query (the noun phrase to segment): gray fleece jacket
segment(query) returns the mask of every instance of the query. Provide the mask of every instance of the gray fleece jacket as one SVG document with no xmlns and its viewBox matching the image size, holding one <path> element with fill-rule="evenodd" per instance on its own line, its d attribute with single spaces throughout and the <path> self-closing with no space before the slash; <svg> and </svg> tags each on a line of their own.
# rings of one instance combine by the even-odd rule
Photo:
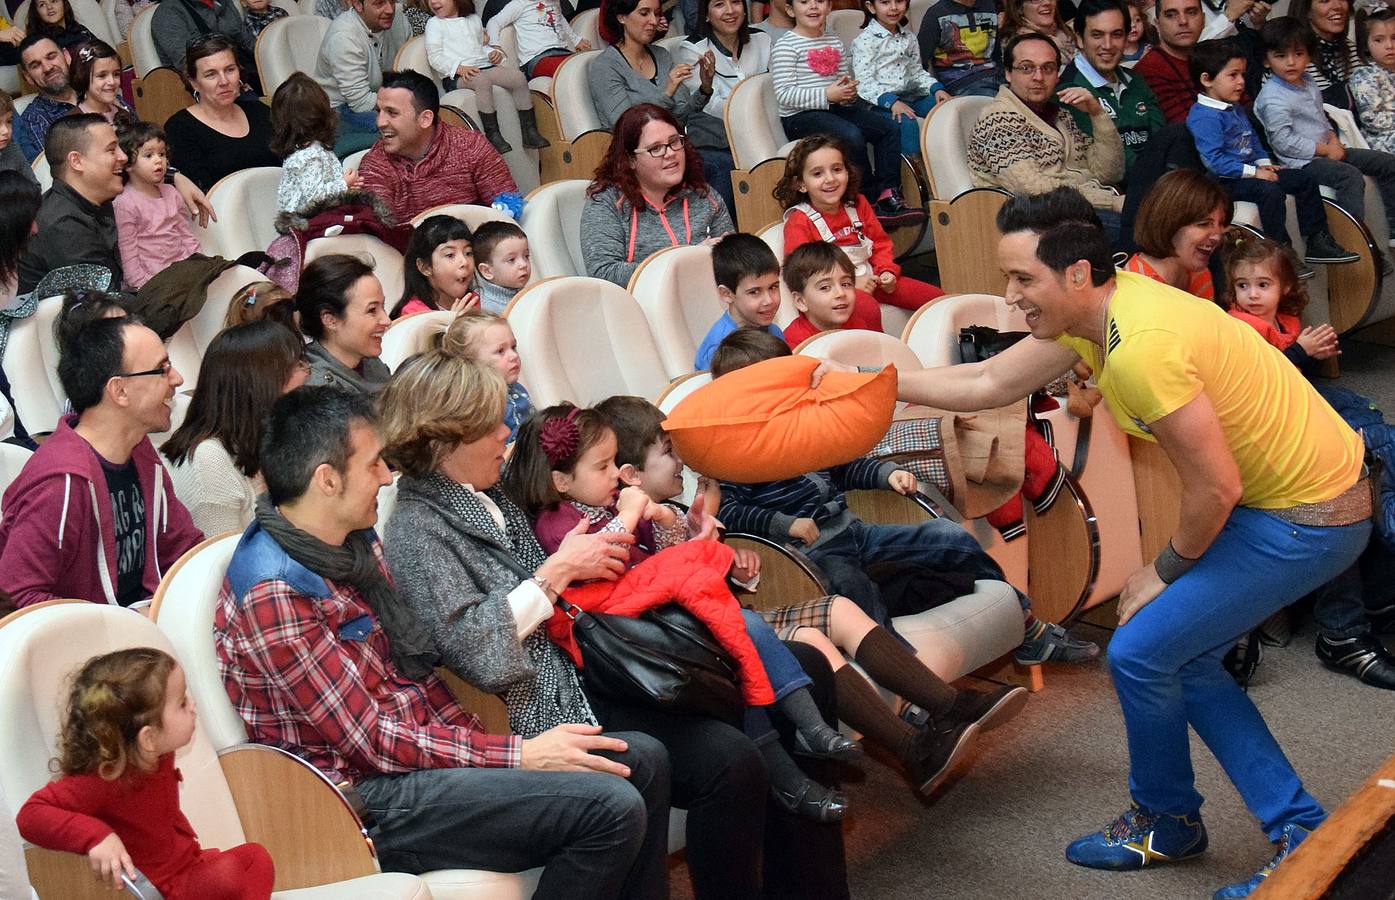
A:
<svg viewBox="0 0 1395 900">
<path fill-rule="evenodd" d="M 587 275 L 609 281 L 626 288 L 632 274 L 649 255 L 672 246 L 694 246 L 710 237 L 720 237 L 735 230 L 731 218 L 722 199 L 708 187 L 701 191 L 681 190 L 669 199 L 662 210 L 648 203 L 638 209 L 631 206 L 616 187 L 609 187 L 587 200 L 581 216 L 581 232 L 585 237 L 583 252 Z"/>
</svg>

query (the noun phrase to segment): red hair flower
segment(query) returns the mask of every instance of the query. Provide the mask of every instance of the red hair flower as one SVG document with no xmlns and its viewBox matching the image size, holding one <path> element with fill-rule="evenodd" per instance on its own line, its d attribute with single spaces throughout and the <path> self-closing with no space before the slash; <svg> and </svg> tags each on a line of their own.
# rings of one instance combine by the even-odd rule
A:
<svg viewBox="0 0 1395 900">
<path fill-rule="evenodd" d="M 574 408 L 565 416 L 552 419 L 542 425 L 539 436 L 540 444 L 550 464 L 554 466 L 569 458 L 577 451 L 580 441 L 580 431 L 574 420 L 579 410 Z"/>
<path fill-rule="evenodd" d="M 813 49 L 807 52 L 807 61 L 811 69 L 816 73 L 825 77 L 834 75 L 838 70 L 841 62 L 841 52 L 838 48 L 829 46 Z"/>
</svg>

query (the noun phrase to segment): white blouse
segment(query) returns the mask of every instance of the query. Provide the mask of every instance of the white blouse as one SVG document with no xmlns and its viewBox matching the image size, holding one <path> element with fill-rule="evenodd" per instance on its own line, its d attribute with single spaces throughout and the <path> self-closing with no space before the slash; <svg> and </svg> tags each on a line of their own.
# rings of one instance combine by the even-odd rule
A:
<svg viewBox="0 0 1395 900">
<path fill-rule="evenodd" d="M 440 79 L 455 77 L 460 66 L 482 68 L 494 65 L 489 59 L 490 47 L 479 15 L 473 15 L 444 18 L 435 15 L 427 21 L 424 37 L 429 64 Z"/>
<path fill-rule="evenodd" d="M 720 120 L 723 116 L 726 101 L 740 80 L 769 71 L 771 37 L 761 30 L 751 30 L 748 43 L 741 49 L 739 58 L 733 60 L 717 42 L 705 38 L 679 41 L 674 51 L 675 62 L 693 65 L 693 72 L 685 82 L 695 94 L 699 89 L 701 81 L 697 60 L 711 48 L 715 61 L 715 74 L 713 80 L 713 94 L 702 111 Z"/>
</svg>

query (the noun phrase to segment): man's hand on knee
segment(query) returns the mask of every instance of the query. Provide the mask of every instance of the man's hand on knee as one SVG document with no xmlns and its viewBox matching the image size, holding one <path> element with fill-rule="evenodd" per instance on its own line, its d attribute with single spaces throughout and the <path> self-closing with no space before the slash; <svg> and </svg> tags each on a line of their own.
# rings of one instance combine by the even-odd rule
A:
<svg viewBox="0 0 1395 900">
<path fill-rule="evenodd" d="M 625 752 L 628 748 L 626 741 L 602 735 L 600 726 L 565 724 L 554 727 L 531 739 L 525 739 L 521 746 L 521 767 L 527 769 L 562 771 L 596 771 L 628 777 L 631 769 L 623 764 L 595 755 L 592 751 Z"/>
</svg>

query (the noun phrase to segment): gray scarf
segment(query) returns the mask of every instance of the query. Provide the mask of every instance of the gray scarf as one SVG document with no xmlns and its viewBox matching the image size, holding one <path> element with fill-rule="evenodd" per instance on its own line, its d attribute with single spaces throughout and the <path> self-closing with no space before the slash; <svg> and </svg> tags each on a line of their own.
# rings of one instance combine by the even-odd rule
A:
<svg viewBox="0 0 1395 900">
<path fill-rule="evenodd" d="M 362 372 L 346 366 L 318 341 L 311 341 L 306 347 L 307 355 L 313 366 L 327 370 L 333 377 L 332 383 L 336 381 L 364 395 L 371 396 L 379 392 L 392 373 L 379 358 L 369 357 L 364 358 L 360 366 Z"/>
<path fill-rule="evenodd" d="M 400 601 L 379 565 L 371 541 L 363 531 L 351 532 L 343 545 L 331 546 L 290 523 L 271 502 L 268 494 L 264 493 L 257 498 L 255 517 L 257 522 L 293 560 L 325 579 L 350 585 L 363 597 L 379 621 L 390 643 L 392 661 L 401 673 L 411 680 L 422 680 L 441 662 L 434 642 L 410 607 Z"/>
</svg>

